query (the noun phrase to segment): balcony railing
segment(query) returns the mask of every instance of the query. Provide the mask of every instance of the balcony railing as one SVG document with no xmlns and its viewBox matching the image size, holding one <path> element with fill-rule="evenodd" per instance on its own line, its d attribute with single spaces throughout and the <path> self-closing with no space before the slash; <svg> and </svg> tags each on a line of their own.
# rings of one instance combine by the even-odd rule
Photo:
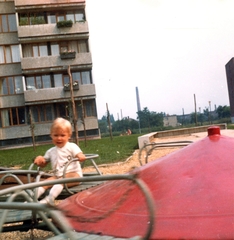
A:
<svg viewBox="0 0 234 240">
<path fill-rule="evenodd" d="M 60 39 L 72 38 L 73 34 L 76 39 L 78 38 L 82 38 L 87 35 L 88 36 L 89 29 L 88 28 L 88 23 L 86 22 L 76 22 L 71 27 L 57 28 L 56 24 L 49 24 L 29 25 L 19 26 L 18 29 L 18 36 L 21 43 L 24 43 L 31 42 L 34 37 L 36 41 L 42 40 L 46 40 L 53 39 L 59 35 L 60 35 Z"/>
<path fill-rule="evenodd" d="M 22 72 L 25 74 L 30 74 L 42 72 L 49 68 L 52 72 L 54 70 L 52 69 L 60 70 L 64 70 L 64 66 L 74 66 L 78 67 L 80 64 L 84 68 L 90 68 L 92 64 L 92 62 L 91 53 L 79 53 L 78 55 L 77 53 L 75 58 L 69 59 L 64 60 L 59 57 L 61 56 L 56 56 L 38 57 L 34 57 L 22 58 L 21 60 L 21 64 Z"/>
<path fill-rule="evenodd" d="M 61 102 L 61 101 L 65 101 L 71 97 L 69 91 L 64 91 L 64 87 L 59 87 L 55 88 L 50 88 L 42 89 L 30 88 L 33 90 L 28 90 L 24 92 L 24 96 L 25 104 L 28 105 L 44 102 L 48 102 L 52 101 L 52 102 L 56 101 Z M 80 85 L 79 87 L 79 91 L 75 91 L 73 92 L 74 98 L 85 97 L 95 97 L 96 95 L 95 85 L 93 84 L 89 84 L 85 85 Z"/>
</svg>

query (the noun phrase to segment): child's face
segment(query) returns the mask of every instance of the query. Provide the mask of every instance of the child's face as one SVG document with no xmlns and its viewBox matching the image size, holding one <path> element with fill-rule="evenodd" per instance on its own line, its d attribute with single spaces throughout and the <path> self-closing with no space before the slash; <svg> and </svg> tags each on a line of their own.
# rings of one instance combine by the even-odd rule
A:
<svg viewBox="0 0 234 240">
<path fill-rule="evenodd" d="M 66 129 L 60 128 L 55 128 L 57 129 L 53 129 L 51 133 L 51 136 L 53 144 L 60 148 L 62 148 L 68 141 L 70 137 L 70 135 Z"/>
</svg>

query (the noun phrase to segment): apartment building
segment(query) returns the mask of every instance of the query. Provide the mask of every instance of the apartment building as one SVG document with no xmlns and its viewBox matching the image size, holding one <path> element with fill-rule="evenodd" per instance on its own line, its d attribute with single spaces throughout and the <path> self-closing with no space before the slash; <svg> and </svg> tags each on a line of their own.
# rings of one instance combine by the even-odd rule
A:
<svg viewBox="0 0 234 240">
<path fill-rule="evenodd" d="M 227 81 L 228 90 L 230 106 L 231 118 L 231 122 L 234 123 L 234 58 L 231 58 L 227 64 L 225 66 Z"/>
<path fill-rule="evenodd" d="M 92 138 L 99 138 L 99 134 L 96 104 L 96 92 L 92 76 L 92 60 L 89 45 L 89 35 L 88 22 L 86 18 L 85 7 L 85 0 L 0 0 L 0 146 L 14 145 L 25 143 L 30 143 L 32 139 L 31 131 L 33 130 L 37 141 L 50 141 L 49 131 L 52 121 L 57 117 L 63 117 L 68 119 L 72 122 L 74 115 L 77 120 L 78 135 L 81 138 L 85 136 Z M 70 83 L 72 83 L 72 93 L 70 90 Z M 71 107 L 74 101 L 75 107 Z"/>
</svg>

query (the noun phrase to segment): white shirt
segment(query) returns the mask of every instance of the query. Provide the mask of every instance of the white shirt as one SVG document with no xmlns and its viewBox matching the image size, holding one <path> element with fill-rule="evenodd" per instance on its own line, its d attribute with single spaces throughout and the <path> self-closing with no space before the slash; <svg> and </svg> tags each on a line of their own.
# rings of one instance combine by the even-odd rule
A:
<svg viewBox="0 0 234 240">
<path fill-rule="evenodd" d="M 51 164 L 52 168 L 54 171 L 56 176 L 59 177 L 63 176 L 63 172 L 65 167 L 68 162 L 74 158 L 75 158 L 78 153 L 82 152 L 80 148 L 74 143 L 67 142 L 64 147 L 60 148 L 56 146 L 51 148 L 45 153 L 44 158 L 49 159 L 50 159 Z M 79 161 L 75 161 L 70 164 L 69 165 L 66 170 L 66 173 L 71 172 L 77 172 L 81 178 L 83 176 L 81 166 Z"/>
</svg>

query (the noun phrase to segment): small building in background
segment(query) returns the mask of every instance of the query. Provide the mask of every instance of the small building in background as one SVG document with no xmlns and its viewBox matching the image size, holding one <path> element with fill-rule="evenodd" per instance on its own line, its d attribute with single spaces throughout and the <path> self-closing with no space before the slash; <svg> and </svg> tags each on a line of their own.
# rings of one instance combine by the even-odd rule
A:
<svg viewBox="0 0 234 240">
<path fill-rule="evenodd" d="M 169 127 L 167 126 L 175 127 L 180 125 L 182 124 L 179 124 L 177 120 L 177 116 L 175 115 L 170 116 L 168 115 L 169 116 L 164 116 L 163 121 L 164 127 Z"/>
</svg>

